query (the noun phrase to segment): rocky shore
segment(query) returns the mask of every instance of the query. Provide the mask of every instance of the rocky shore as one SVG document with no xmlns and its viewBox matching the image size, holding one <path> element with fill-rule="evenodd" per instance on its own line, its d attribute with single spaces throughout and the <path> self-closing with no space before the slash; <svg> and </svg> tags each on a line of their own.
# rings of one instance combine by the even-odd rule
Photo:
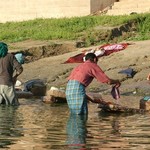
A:
<svg viewBox="0 0 150 150">
<path fill-rule="evenodd" d="M 140 98 L 146 95 L 150 95 L 150 83 L 146 79 L 150 71 L 150 40 L 146 41 L 140 41 L 136 42 L 132 41 L 126 43 L 130 43 L 127 48 L 119 52 L 112 53 L 111 55 L 102 57 L 100 58 L 98 63 L 99 65 L 109 77 L 115 79 L 119 79 L 121 82 L 120 92 L 122 96 L 122 102 L 125 102 L 125 105 L 128 105 L 130 100 L 131 107 L 133 102 L 137 107 Z M 89 49 L 92 47 L 86 48 L 76 48 L 74 43 L 69 42 L 65 45 L 57 47 L 57 50 L 53 51 L 49 50 L 49 54 L 44 56 L 40 50 L 40 55 L 38 59 L 34 59 L 27 63 L 23 64 L 24 72 L 20 75 L 18 79 L 23 82 L 33 79 L 43 79 L 47 84 L 48 89 L 52 86 L 63 89 L 65 88 L 67 82 L 67 78 L 70 72 L 74 67 L 78 65 L 78 63 L 73 63 L 63 64 L 68 58 L 75 55 L 81 53 L 84 49 Z M 26 41 L 9 45 L 16 51 L 20 51 L 24 49 L 32 49 L 35 54 L 35 49 L 49 44 L 49 41 Z M 104 95 L 108 95 L 107 99 L 113 100 L 112 99 L 109 94 L 110 94 L 111 86 L 100 83 L 98 83 L 95 79 L 87 89 L 88 92 L 99 92 Z M 129 77 L 125 74 L 117 73 L 124 69 L 132 68 L 135 73 L 133 77 Z M 136 100 L 138 100 L 136 105 L 135 102 Z M 128 98 L 125 96 L 129 96 Z"/>
</svg>

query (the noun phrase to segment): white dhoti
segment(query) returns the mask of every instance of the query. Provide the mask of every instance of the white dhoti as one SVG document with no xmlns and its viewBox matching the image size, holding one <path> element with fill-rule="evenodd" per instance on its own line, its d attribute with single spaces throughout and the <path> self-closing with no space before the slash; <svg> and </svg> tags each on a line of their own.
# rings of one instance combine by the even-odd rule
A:
<svg viewBox="0 0 150 150">
<path fill-rule="evenodd" d="M 11 86 L 4 85 L 0 85 L 0 104 L 13 105 L 19 105 L 18 98 L 16 96 L 15 90 L 13 85 Z"/>
</svg>

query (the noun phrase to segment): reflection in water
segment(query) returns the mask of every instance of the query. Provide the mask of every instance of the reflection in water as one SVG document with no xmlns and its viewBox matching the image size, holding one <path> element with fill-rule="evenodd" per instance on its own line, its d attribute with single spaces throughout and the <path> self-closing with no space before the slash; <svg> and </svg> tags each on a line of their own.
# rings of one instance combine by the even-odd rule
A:
<svg viewBox="0 0 150 150">
<path fill-rule="evenodd" d="M 17 107 L 7 106 L 0 106 L 0 148 L 4 148 L 8 147 L 8 146 L 13 144 L 16 143 L 17 139 L 13 137 L 15 137 L 19 138 L 17 137 L 23 136 L 21 132 L 18 130 L 16 130 L 16 128 L 19 124 L 18 119 L 17 121 L 16 117 L 17 119 L 16 112 Z"/>
<path fill-rule="evenodd" d="M 44 104 L 40 101 L 42 100 L 34 99 L 20 101 L 21 105 L 16 108 L 14 107 L 0 106 L 0 149 L 21 150 L 72 150 L 76 149 L 81 150 L 131 150 L 135 149 L 140 150 L 150 150 L 150 125 L 149 127 L 150 113 L 142 114 L 116 114 L 97 111 L 95 104 L 89 104 L 89 114 L 87 120 L 87 116 L 73 116 L 69 114 L 69 110 L 67 104 L 61 105 L 50 105 Z"/>
<path fill-rule="evenodd" d="M 67 134 L 67 144 L 70 149 L 78 149 L 83 148 L 81 149 L 85 148 L 86 142 L 86 137 L 87 131 L 86 127 L 87 117 L 86 115 L 76 115 L 70 114 L 67 124 L 67 130 L 66 128 Z"/>
<path fill-rule="evenodd" d="M 112 127 L 113 129 L 112 134 L 119 135 L 121 134 L 120 125 L 119 119 L 114 119 L 112 122 Z"/>
<path fill-rule="evenodd" d="M 148 139 L 150 132 L 150 127 L 148 124 L 149 120 L 147 119 L 150 118 L 148 114 L 125 114 L 127 113 L 120 114 L 104 113 L 100 113 L 100 115 L 101 127 L 99 131 L 99 135 L 101 135 L 101 137 L 99 137 L 100 141 L 100 145 L 97 147 L 101 147 L 103 149 L 108 149 L 106 148 L 121 150 L 137 149 L 142 150 L 148 149 L 150 148 L 150 144 L 148 143 Z"/>
</svg>

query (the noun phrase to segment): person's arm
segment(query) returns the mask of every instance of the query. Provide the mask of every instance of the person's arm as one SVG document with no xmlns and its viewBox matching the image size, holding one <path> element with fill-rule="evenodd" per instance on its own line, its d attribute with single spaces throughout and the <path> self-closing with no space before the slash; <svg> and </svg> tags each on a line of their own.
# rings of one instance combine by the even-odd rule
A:
<svg viewBox="0 0 150 150">
<path fill-rule="evenodd" d="M 16 78 L 23 72 L 23 68 L 21 67 L 20 69 L 16 71 L 16 74 L 12 77 Z"/>
<path fill-rule="evenodd" d="M 117 87 L 118 85 L 118 88 L 121 84 L 119 80 L 110 79 L 103 71 L 98 65 L 96 65 L 92 68 L 94 68 L 92 71 L 93 74 L 96 79 L 100 82 L 110 84 L 108 85 L 116 84 Z"/>
<path fill-rule="evenodd" d="M 111 80 L 107 83 L 111 85 L 114 84 L 118 87 L 120 87 L 121 84 L 119 80 L 109 79 Z"/>
<path fill-rule="evenodd" d="M 17 61 L 15 57 L 13 59 L 14 70 L 13 83 L 15 84 L 18 76 L 23 72 L 23 68 L 21 64 Z"/>
<path fill-rule="evenodd" d="M 16 71 L 15 75 L 13 77 L 13 83 L 15 84 L 17 80 L 17 78 L 23 71 L 23 67 L 20 68 L 20 69 Z"/>
</svg>

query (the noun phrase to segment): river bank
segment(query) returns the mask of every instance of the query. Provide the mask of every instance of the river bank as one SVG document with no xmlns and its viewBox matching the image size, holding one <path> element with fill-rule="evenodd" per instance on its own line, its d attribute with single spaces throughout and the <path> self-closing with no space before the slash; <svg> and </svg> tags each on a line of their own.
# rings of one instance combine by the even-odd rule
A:
<svg viewBox="0 0 150 150">
<path fill-rule="evenodd" d="M 127 48 L 121 51 L 110 54 L 112 55 L 101 57 L 99 60 L 98 64 L 110 78 L 117 79 L 121 81 L 120 93 L 123 95 L 140 96 L 138 99 L 146 95 L 149 95 L 150 88 L 150 84 L 146 79 L 150 71 L 150 64 L 149 66 L 150 59 L 150 55 L 149 46 L 150 40 L 146 41 L 139 41 L 133 42 L 135 41 L 126 42 L 131 44 Z M 23 64 L 24 70 L 22 74 L 17 78 L 23 83 L 26 81 L 34 79 L 40 79 L 44 80 L 47 84 L 48 90 L 52 86 L 63 89 L 65 88 L 67 82 L 67 78 L 73 68 L 79 64 L 77 63 L 73 63 L 63 64 L 68 58 L 80 53 L 84 50 L 92 48 L 94 47 L 82 48 L 75 48 L 74 46 L 70 46 L 71 48 L 67 50 L 63 47 L 59 47 L 58 54 L 53 56 L 40 58 L 40 59 L 32 61 L 33 62 Z M 95 79 L 87 89 L 88 92 L 99 92 L 103 94 L 110 94 L 111 86 L 104 84 L 98 83 Z M 10 45 L 21 48 L 21 44 L 25 48 L 38 47 L 43 44 L 48 44 L 45 42 L 39 42 L 29 41 L 31 42 L 26 41 L 26 42 L 17 43 L 14 45 Z M 133 77 L 128 77 L 127 75 L 118 73 L 120 71 L 124 69 L 128 69 L 129 68 L 134 69 L 135 73 Z M 66 50 L 64 53 L 61 52 Z"/>
</svg>

